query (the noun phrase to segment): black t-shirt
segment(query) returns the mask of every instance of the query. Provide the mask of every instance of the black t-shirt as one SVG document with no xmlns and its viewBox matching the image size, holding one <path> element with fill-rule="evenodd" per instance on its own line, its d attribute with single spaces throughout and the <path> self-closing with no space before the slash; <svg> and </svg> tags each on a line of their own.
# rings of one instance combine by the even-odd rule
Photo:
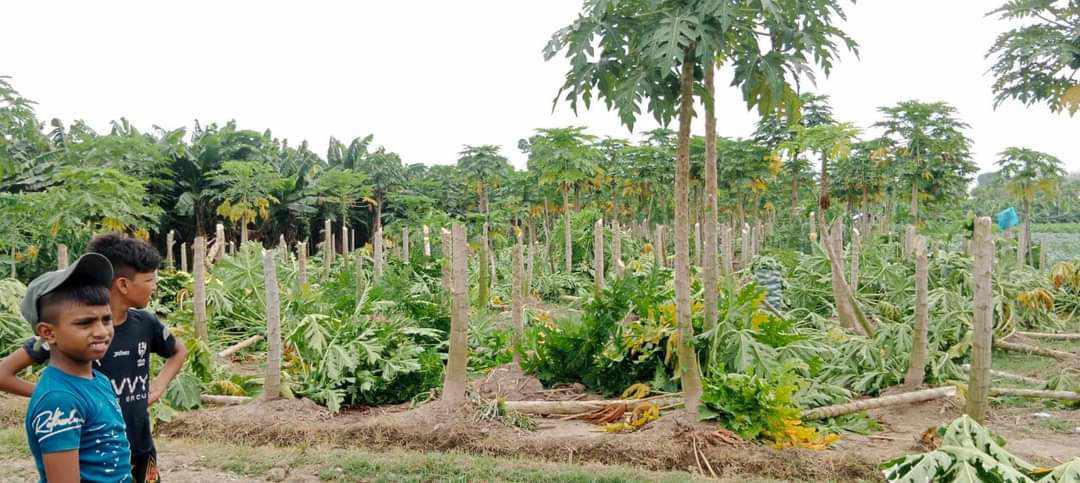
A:
<svg viewBox="0 0 1080 483">
<path fill-rule="evenodd" d="M 148 405 L 150 382 L 150 353 L 166 358 L 175 354 L 175 339 L 155 315 L 141 310 L 129 309 L 126 321 L 115 328 L 114 336 L 106 355 L 99 361 L 95 361 L 94 368 L 109 378 L 118 399 L 126 426 L 127 435 L 133 455 L 141 455 L 154 449 L 150 428 Z M 36 343 L 36 339 L 29 339 L 23 347 L 35 363 L 46 363 L 49 359 L 48 349 Z"/>
</svg>

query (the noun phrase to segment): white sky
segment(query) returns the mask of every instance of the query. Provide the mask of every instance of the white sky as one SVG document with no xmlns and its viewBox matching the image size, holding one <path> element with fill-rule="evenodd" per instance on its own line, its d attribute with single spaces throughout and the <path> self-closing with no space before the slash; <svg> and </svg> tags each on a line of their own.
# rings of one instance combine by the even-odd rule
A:
<svg viewBox="0 0 1080 483">
<path fill-rule="evenodd" d="M 566 64 L 560 61 L 544 62 L 540 51 L 553 31 L 571 22 L 580 8 L 580 0 L 526 0 L 295 2 L 263 1 L 106 2 L 22 0 L 4 2 L 0 10 L 0 75 L 10 75 L 17 90 L 37 102 L 38 118 L 83 119 L 96 129 L 106 130 L 110 120 L 125 116 L 141 128 L 191 126 L 194 118 L 203 122 L 236 119 L 241 128 L 271 131 L 295 144 L 304 138 L 322 155 L 330 135 L 345 140 L 373 132 L 377 143 L 401 154 L 405 162 L 453 163 L 463 144 L 500 144 L 517 167 L 525 164 L 516 144 L 536 128 L 584 124 L 596 135 L 629 136 L 614 114 L 598 106 L 576 118 L 565 104 L 552 113 L 550 104 L 562 81 Z M 831 95 L 836 117 L 865 127 L 880 119 L 875 108 L 908 99 L 949 101 L 970 125 L 976 162 L 987 171 L 1003 148 L 1017 144 L 1060 156 L 1070 171 L 1080 170 L 1080 118 L 1010 103 L 994 111 L 984 54 L 1003 25 L 982 15 L 1004 0 L 906 0 L 902 1 L 863 1 L 849 7 L 846 31 L 860 43 L 860 59 L 846 53 L 833 73 L 813 90 Z M 718 76 L 720 135 L 749 136 L 757 114 L 747 112 L 727 72 Z M 649 118 L 640 120 L 639 131 L 656 127 Z M 703 122 L 698 118 L 694 130 L 700 132 Z"/>
</svg>

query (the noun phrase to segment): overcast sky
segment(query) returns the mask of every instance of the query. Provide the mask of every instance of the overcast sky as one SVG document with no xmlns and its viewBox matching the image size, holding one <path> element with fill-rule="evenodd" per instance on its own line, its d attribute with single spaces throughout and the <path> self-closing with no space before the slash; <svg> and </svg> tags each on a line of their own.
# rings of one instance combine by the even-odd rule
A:
<svg viewBox="0 0 1080 483">
<path fill-rule="evenodd" d="M 540 52 L 553 31 L 571 22 L 580 9 L 581 0 L 352 1 L 187 1 L 183 2 L 113 1 L 108 2 L 19 0 L 0 5 L 0 75 L 10 75 L 17 90 L 37 102 L 38 118 L 82 119 L 98 130 L 107 130 L 109 121 L 124 116 L 141 128 L 191 126 L 193 120 L 223 122 L 234 118 L 241 128 L 266 130 L 296 143 L 305 138 L 323 155 L 330 135 L 346 141 L 373 132 L 377 143 L 401 154 L 405 162 L 453 163 L 463 144 L 498 144 L 519 168 L 525 165 L 516 143 L 537 128 L 583 124 L 596 135 L 630 136 L 615 115 L 598 106 L 575 117 L 565 104 L 552 111 L 552 101 L 567 68 L 563 61 L 544 62 Z M 860 43 L 860 56 L 845 54 L 831 76 L 810 89 L 831 96 L 836 117 L 866 128 L 879 119 L 875 108 L 908 99 L 949 101 L 971 127 L 975 159 L 982 170 L 990 169 L 1004 146 L 1024 146 L 1058 155 L 1070 171 L 1080 170 L 1080 118 L 1011 103 L 993 110 L 985 50 L 1006 26 L 983 15 L 1004 0 L 908 0 L 900 1 L 863 1 L 849 7 L 845 30 Z M 719 132 L 724 136 L 748 136 L 757 115 L 746 110 L 726 71 L 718 77 Z M 657 127 L 647 118 L 638 125 L 639 131 Z M 699 117 L 694 131 L 700 133 L 703 123 Z"/>
</svg>

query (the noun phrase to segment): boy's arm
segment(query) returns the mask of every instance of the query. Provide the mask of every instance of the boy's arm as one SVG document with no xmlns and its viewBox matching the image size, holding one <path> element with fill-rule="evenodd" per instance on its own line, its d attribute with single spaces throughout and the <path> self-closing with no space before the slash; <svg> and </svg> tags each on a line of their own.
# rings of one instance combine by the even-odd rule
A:
<svg viewBox="0 0 1080 483">
<path fill-rule="evenodd" d="M 45 473 L 45 480 L 51 483 L 80 483 L 79 450 L 74 448 L 73 450 L 43 454 L 42 457 Z"/>
<path fill-rule="evenodd" d="M 161 398 L 171 382 L 181 370 L 188 354 L 187 348 L 179 338 L 174 338 L 174 347 L 175 351 L 172 356 L 168 357 L 162 369 L 152 382 L 150 387 L 149 404 L 154 404 Z"/>
<path fill-rule="evenodd" d="M 34 363 L 28 352 L 20 348 L 0 360 L 0 391 L 22 396 L 27 397 L 31 396 L 35 388 L 35 384 L 28 382 L 17 375 L 23 370 Z"/>
</svg>

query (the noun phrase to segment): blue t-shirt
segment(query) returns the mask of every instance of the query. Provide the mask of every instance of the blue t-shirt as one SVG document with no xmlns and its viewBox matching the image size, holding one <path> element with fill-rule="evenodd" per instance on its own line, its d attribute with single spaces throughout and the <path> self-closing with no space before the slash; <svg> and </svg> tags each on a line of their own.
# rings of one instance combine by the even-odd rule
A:
<svg viewBox="0 0 1080 483">
<path fill-rule="evenodd" d="M 130 451 L 120 407 L 109 379 L 95 369 L 92 380 L 70 375 L 50 365 L 43 372 L 29 403 L 25 426 L 28 442 L 42 482 L 46 482 L 43 454 L 78 450 L 81 481 L 108 482 L 129 482 L 132 478 Z"/>
</svg>

